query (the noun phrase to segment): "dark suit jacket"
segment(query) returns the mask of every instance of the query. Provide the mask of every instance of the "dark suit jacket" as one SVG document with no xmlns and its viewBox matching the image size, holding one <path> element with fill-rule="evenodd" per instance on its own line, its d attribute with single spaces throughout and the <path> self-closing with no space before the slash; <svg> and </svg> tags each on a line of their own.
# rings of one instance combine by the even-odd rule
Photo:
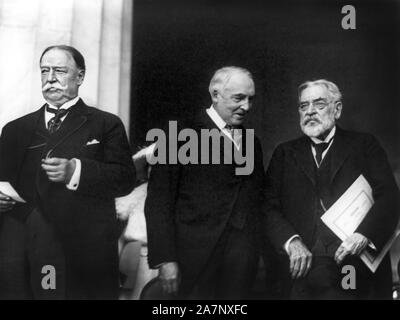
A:
<svg viewBox="0 0 400 320">
<path fill-rule="evenodd" d="M 399 210 L 398 199 L 398 189 L 385 153 L 381 146 L 372 135 L 347 131 L 337 127 L 334 141 L 329 151 L 331 157 L 330 195 L 325 204 L 328 209 L 362 173 L 372 187 L 375 203 L 366 217 L 356 231 L 362 234 L 372 241 L 379 251 L 392 234 L 397 224 Z M 299 234 L 307 247 L 311 249 L 314 245 L 316 224 L 320 218 L 314 215 L 315 205 L 319 203 L 314 176 L 314 162 L 308 137 L 302 137 L 279 145 L 274 152 L 266 176 L 266 208 L 268 220 L 266 224 L 267 232 L 277 249 L 281 249 L 286 241 L 295 234 Z"/>
<path fill-rule="evenodd" d="M 256 227 L 261 205 L 263 174 L 262 150 L 259 141 L 255 137 L 255 150 L 254 169 L 251 175 L 243 176 L 238 176 L 234 174 L 235 164 L 222 164 L 156 165 L 152 168 L 145 207 L 145 213 L 147 221 L 149 256 L 149 265 L 154 267 L 163 262 L 178 261 L 183 274 L 182 285 L 190 286 L 207 263 L 209 257 L 232 215 L 236 214 L 236 221 L 243 221 L 243 227 L 251 229 Z M 204 110 L 194 121 L 182 127 L 194 128 L 198 133 L 202 128 L 209 129 L 218 129 Z"/>
<path fill-rule="evenodd" d="M 43 153 L 44 157 L 51 149 L 51 157 L 76 158 L 81 160 L 82 166 L 79 188 L 75 191 L 68 190 L 64 184 L 51 182 L 42 175 L 36 184 L 40 205 L 43 212 L 54 224 L 58 234 L 64 245 L 69 262 L 76 265 L 81 270 L 99 270 L 107 266 L 117 267 L 117 240 L 120 230 L 116 217 L 114 198 L 128 193 L 132 190 L 135 179 L 135 172 L 125 131 L 121 121 L 117 116 L 88 106 L 80 99 L 77 104 L 72 108 L 59 130 L 48 138 Z M 23 177 L 19 176 L 24 156 L 35 134 L 39 120 L 44 111 L 44 106 L 41 109 L 9 123 L 3 129 L 0 141 L 0 180 L 10 182 L 24 198 Z M 34 199 L 27 199 L 31 203 L 15 206 L 16 216 L 22 217 L 30 212 Z M 87 145 L 88 141 L 99 140 L 98 144 Z"/>
</svg>

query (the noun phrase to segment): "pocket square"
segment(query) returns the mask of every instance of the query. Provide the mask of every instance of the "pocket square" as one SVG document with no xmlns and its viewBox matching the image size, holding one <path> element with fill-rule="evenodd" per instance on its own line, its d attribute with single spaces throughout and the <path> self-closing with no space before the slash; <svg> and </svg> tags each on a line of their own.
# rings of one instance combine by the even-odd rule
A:
<svg viewBox="0 0 400 320">
<path fill-rule="evenodd" d="M 87 146 L 90 145 L 99 144 L 100 143 L 97 139 L 93 139 L 93 140 L 87 142 L 86 144 Z"/>
</svg>

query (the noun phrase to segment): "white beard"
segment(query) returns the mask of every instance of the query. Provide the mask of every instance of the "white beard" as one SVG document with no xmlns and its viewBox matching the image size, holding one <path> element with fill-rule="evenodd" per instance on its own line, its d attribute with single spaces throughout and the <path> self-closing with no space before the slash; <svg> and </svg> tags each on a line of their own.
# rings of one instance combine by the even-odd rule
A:
<svg viewBox="0 0 400 320">
<path fill-rule="evenodd" d="M 314 137 L 316 138 L 321 135 L 321 134 L 323 131 L 322 125 L 320 124 L 319 124 L 315 126 L 308 126 L 310 125 L 304 126 L 302 126 L 302 130 L 304 134 L 310 137 Z"/>
<path fill-rule="evenodd" d="M 301 130 L 302 128 L 303 133 L 309 137 L 318 138 L 325 133 L 330 131 L 333 127 L 335 123 L 335 121 L 329 121 L 325 123 L 319 123 L 312 125 L 311 126 L 309 122 L 307 125 L 301 125 Z"/>
</svg>

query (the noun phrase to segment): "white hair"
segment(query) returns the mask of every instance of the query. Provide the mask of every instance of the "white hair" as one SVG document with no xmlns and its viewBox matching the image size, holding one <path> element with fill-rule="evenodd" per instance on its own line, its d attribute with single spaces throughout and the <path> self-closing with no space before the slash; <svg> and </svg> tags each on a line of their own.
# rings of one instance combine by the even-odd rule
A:
<svg viewBox="0 0 400 320">
<path fill-rule="evenodd" d="M 254 82 L 252 74 L 247 70 L 243 68 L 239 67 L 231 66 L 227 66 L 229 67 L 224 67 L 217 70 L 214 74 L 210 82 L 209 86 L 209 90 L 211 97 L 216 92 L 217 92 L 221 93 L 224 89 L 226 85 L 234 74 L 243 74 L 249 77 L 249 80 L 250 78 L 252 82 Z"/>
<path fill-rule="evenodd" d="M 323 79 L 318 79 L 320 80 L 308 81 L 307 81 L 301 84 L 298 88 L 298 97 L 300 100 L 301 93 L 306 89 L 312 86 L 321 86 L 326 88 L 327 89 L 332 100 L 336 102 L 341 101 L 342 97 L 342 95 L 337 85 L 334 83 L 330 81 Z"/>
</svg>

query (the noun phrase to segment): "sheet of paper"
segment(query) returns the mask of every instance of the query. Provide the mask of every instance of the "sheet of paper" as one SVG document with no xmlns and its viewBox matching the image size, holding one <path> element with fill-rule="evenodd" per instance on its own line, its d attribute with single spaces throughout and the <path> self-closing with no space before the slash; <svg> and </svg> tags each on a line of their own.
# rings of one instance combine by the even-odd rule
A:
<svg viewBox="0 0 400 320">
<path fill-rule="evenodd" d="M 5 194 L 14 200 L 18 202 L 25 203 L 26 201 L 22 198 L 20 196 L 17 192 L 12 186 L 9 182 L 4 181 L 0 181 L 0 191 L 4 194 Z"/>
<path fill-rule="evenodd" d="M 321 218 L 324 223 L 343 241 L 351 235 L 352 235 L 368 213 L 374 203 L 371 187 L 363 175 L 360 175 L 350 187 L 345 192 L 325 213 Z M 400 229 L 398 227 L 396 231 L 381 251 L 375 253 L 372 251 L 364 250 L 360 255 L 361 259 L 372 272 L 375 272 L 386 254 L 390 249 L 395 240 L 400 233 Z"/>
<path fill-rule="evenodd" d="M 324 223 L 343 241 L 348 237 L 353 234 L 372 206 L 374 202 L 372 195 L 372 190 L 369 184 L 362 174 L 360 175 L 350 187 L 346 191 L 325 213 L 321 218 Z"/>
</svg>

